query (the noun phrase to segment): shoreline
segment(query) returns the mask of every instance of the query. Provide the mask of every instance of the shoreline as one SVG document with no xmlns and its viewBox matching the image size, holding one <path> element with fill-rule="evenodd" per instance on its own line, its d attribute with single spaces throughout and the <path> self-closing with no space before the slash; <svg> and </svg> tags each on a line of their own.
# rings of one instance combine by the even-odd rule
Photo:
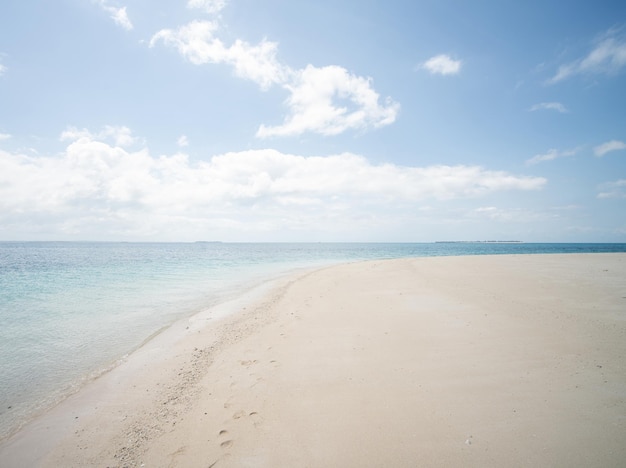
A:
<svg viewBox="0 0 626 468">
<path fill-rule="evenodd" d="M 426 257 L 346 263 L 299 272 L 264 285 L 251 296 L 237 298 L 224 306 L 237 312 L 209 319 L 202 313 L 177 324 L 144 345 L 120 365 L 30 424 L 0 448 L 3 466 L 18 466 L 29 455 L 32 466 L 95 464 L 112 466 L 164 465 L 166 460 L 174 466 L 241 466 L 246 460 L 257 466 L 361 466 L 387 464 L 410 466 L 416 462 L 436 466 L 494 466 L 509 459 L 509 466 L 528 464 L 524 460 L 556 466 L 583 466 L 583 461 L 595 460 L 597 465 L 614 466 L 626 456 L 626 432 L 624 419 L 626 386 L 625 347 L 626 327 L 615 311 L 626 307 L 626 254 L 548 254 L 450 257 Z M 582 413 L 595 422 L 584 427 L 595 430 L 608 423 L 612 431 L 593 438 L 594 447 L 580 447 Z M 177 331 L 182 339 L 168 342 L 166 338 Z M 614 419 L 600 403 L 613 405 Z M 594 316 L 594 308 L 613 311 Z M 551 415 L 559 424 L 549 421 L 543 414 Z M 535 435 L 521 429 L 535 428 Z M 558 429 L 569 430 L 566 438 Z"/>
<path fill-rule="evenodd" d="M 11 434 L 0 441 L 0 465 L 17 466 L 37 466 L 50 450 L 64 438 L 70 436 L 78 419 L 92 416 L 102 406 L 97 403 L 111 404 L 112 398 L 107 395 L 113 387 L 122 387 L 126 390 L 140 379 L 135 373 L 152 372 L 151 367 L 163 363 L 170 368 L 177 359 L 183 366 L 190 355 L 188 343 L 196 341 L 203 349 L 214 349 L 222 345 L 220 335 L 227 333 L 232 326 L 250 315 L 246 311 L 263 304 L 268 295 L 285 283 L 305 274 L 311 269 L 299 267 L 280 274 L 272 273 L 267 279 L 243 282 L 238 293 L 230 292 L 218 302 L 190 316 L 179 319 L 148 337 L 136 348 L 118 359 L 108 367 L 85 381 L 77 390 L 68 394 L 53 405 L 36 414 Z"/>
<path fill-rule="evenodd" d="M 38 405 L 35 410 L 25 414 L 19 425 L 6 432 L 0 434 L 0 449 L 29 425 L 45 416 L 66 400 L 84 389 L 125 363 L 129 358 L 156 339 L 163 340 L 160 335 L 164 334 L 169 341 L 180 339 L 184 333 L 181 326 L 200 320 L 213 320 L 217 321 L 224 316 L 234 312 L 240 302 L 251 301 L 280 280 L 297 274 L 302 271 L 307 271 L 315 267 L 292 266 L 287 269 L 271 269 L 263 275 L 255 274 L 230 285 L 224 290 L 211 296 L 207 305 L 200 308 L 196 307 L 194 312 L 182 316 L 152 332 L 131 348 L 125 351 L 100 367 L 93 367 L 86 373 L 77 377 L 72 381 L 63 382 L 63 387 L 54 393 L 54 397 Z"/>
</svg>

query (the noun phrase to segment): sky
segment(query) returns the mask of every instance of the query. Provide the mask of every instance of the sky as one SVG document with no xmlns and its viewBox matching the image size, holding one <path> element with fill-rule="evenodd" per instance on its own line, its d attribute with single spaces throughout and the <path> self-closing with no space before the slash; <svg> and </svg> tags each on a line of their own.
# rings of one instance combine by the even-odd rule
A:
<svg viewBox="0 0 626 468">
<path fill-rule="evenodd" d="M 626 1 L 384 0 L 27 0 L 0 2 L 0 240 L 195 241 L 426 242 L 452 240 L 516 240 L 530 242 L 626 242 Z"/>
</svg>

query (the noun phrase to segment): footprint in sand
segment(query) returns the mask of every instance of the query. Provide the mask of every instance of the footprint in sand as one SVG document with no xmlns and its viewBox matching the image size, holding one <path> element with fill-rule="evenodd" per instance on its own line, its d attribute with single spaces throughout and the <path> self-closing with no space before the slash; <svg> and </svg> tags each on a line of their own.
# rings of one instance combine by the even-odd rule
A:
<svg viewBox="0 0 626 468">
<path fill-rule="evenodd" d="M 231 440 L 227 440 L 223 442 L 220 445 L 221 448 L 224 449 L 230 448 L 233 444 L 233 441 Z"/>
<path fill-rule="evenodd" d="M 226 449 L 230 448 L 233 444 L 233 440 L 230 439 L 224 440 L 219 444 L 222 449 Z M 219 431 L 218 438 L 223 439 L 227 437 L 228 437 L 228 431 L 224 429 Z"/>
<path fill-rule="evenodd" d="M 259 414 L 255 411 L 248 413 L 248 416 L 252 422 L 253 426 L 256 428 L 262 423 L 262 419 Z"/>
</svg>

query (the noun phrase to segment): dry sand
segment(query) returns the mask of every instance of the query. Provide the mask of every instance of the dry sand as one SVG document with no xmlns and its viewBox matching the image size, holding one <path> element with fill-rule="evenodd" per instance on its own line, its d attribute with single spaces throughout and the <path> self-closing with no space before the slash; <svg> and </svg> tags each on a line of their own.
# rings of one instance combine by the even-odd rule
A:
<svg viewBox="0 0 626 468">
<path fill-rule="evenodd" d="M 365 262 L 330 267 L 285 280 L 262 299 L 230 305 L 240 311 L 217 321 L 198 316 L 178 330 L 182 339 L 170 342 L 159 336 L 118 367 L 22 431 L 0 450 L 0 466 L 292 467 L 456 467 L 626 467 L 626 254 L 583 254 L 424 258 Z"/>
</svg>

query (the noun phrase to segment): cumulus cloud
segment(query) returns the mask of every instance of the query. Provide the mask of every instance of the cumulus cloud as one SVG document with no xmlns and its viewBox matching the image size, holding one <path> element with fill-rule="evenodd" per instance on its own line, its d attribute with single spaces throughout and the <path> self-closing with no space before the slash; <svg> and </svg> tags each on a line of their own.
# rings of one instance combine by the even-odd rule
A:
<svg viewBox="0 0 626 468">
<path fill-rule="evenodd" d="M 272 127 L 261 125 L 257 133 L 257 137 L 296 135 L 308 131 L 319 133 L 325 135 L 335 135 L 351 129 L 377 128 L 394 122 L 400 105 L 389 99 L 382 105 L 378 94 L 372 88 L 370 79 L 352 75 L 344 68 L 337 66 L 330 66 L 319 68 L 310 65 L 295 73 L 292 81 L 284 86 L 291 92 L 286 102 L 290 112 L 282 125 Z"/>
<path fill-rule="evenodd" d="M 227 0 L 189 0 L 187 4 L 187 8 L 196 8 L 201 9 L 210 14 L 214 14 L 219 12 L 224 9 L 227 4 Z"/>
<path fill-rule="evenodd" d="M 600 191 L 597 196 L 597 198 L 602 199 L 622 199 L 626 198 L 626 179 L 621 179 L 619 180 L 605 183 L 600 186 Z"/>
<path fill-rule="evenodd" d="M 216 21 L 193 21 L 177 29 L 164 29 L 156 33 L 150 40 L 151 48 L 160 42 L 177 49 L 180 54 L 193 64 L 227 64 L 233 67 L 236 76 L 256 82 L 264 91 L 275 85 L 280 86 L 290 94 L 285 102 L 289 112 L 282 125 L 272 126 L 261 125 L 256 133 L 258 137 L 297 135 L 306 132 L 313 132 L 325 135 L 334 135 L 349 130 L 360 130 L 384 126 L 394 122 L 399 110 L 399 104 L 389 98 L 380 103 L 379 95 L 372 87 L 372 79 L 350 74 L 345 68 L 338 66 L 315 67 L 311 65 L 299 70 L 295 70 L 277 60 L 278 44 L 264 39 L 255 46 L 239 39 L 228 47 L 217 35 L 220 24 Z"/>
<path fill-rule="evenodd" d="M 560 158 L 572 156 L 576 154 L 579 150 L 578 148 L 572 150 L 560 151 L 556 149 L 549 149 L 546 153 L 542 154 L 538 154 L 526 161 L 526 164 L 529 165 L 537 164 L 542 162 L 554 160 Z"/>
<path fill-rule="evenodd" d="M 133 29 L 133 25 L 129 18 L 125 7 L 117 7 L 110 5 L 108 0 L 97 0 L 98 5 L 106 12 L 107 12 L 116 24 L 129 31 Z"/>
<path fill-rule="evenodd" d="M 224 63 L 233 66 L 235 74 L 240 77 L 251 80 L 260 85 L 262 89 L 268 89 L 271 85 L 284 82 L 288 70 L 276 60 L 277 47 L 276 43 L 264 40 L 255 46 L 241 40 L 236 40 L 232 45 L 227 47 L 214 33 L 220 28 L 216 21 L 194 21 L 175 30 L 169 29 L 164 29 L 156 33 L 150 40 L 150 47 L 154 47 L 160 40 L 167 45 L 175 47 L 181 55 L 195 65 L 211 63 L 217 64 Z"/>
<path fill-rule="evenodd" d="M 614 74 L 621 70 L 626 64 L 626 38 L 622 35 L 618 35 L 616 30 L 609 30 L 596 41 L 592 50 L 585 56 L 568 63 L 560 66 L 554 76 L 548 80 L 548 84 L 553 84 L 564 80 L 576 75 L 597 75 L 602 74 L 609 75 Z"/>
<path fill-rule="evenodd" d="M 107 125 L 99 132 L 93 133 L 86 129 L 78 129 L 75 127 L 69 127 L 61 134 L 60 139 L 61 141 L 92 140 L 112 141 L 115 146 L 126 147 L 130 146 L 138 141 L 138 139 L 132 136 L 132 132 L 128 127 L 122 126 L 113 126 Z"/>
<path fill-rule="evenodd" d="M 10 139 L 12 136 L 11 134 L 5 133 L 0 133 L 0 141 L 2 141 Z"/>
<path fill-rule="evenodd" d="M 569 112 L 567 108 L 562 104 L 558 102 L 543 102 L 545 103 L 534 104 L 528 111 L 549 110 L 553 110 L 561 113 L 565 113 Z"/>
<path fill-rule="evenodd" d="M 427 70 L 432 74 L 449 75 L 454 75 L 459 73 L 461 69 L 462 63 L 460 60 L 455 60 L 448 55 L 444 54 L 440 54 L 429 59 L 419 66 L 421 68 Z"/>
<path fill-rule="evenodd" d="M 626 149 L 626 143 L 616 140 L 612 140 L 595 147 L 594 149 L 594 153 L 597 157 L 601 157 L 610 152 L 615 151 L 622 150 Z"/>
<path fill-rule="evenodd" d="M 238 229 L 281 232 L 285 229 L 335 229 L 337 223 L 353 227 L 394 213 L 397 221 L 413 215 L 416 204 L 426 200 L 451 200 L 470 197 L 479 197 L 506 190 L 536 190 L 544 187 L 545 179 L 489 170 L 476 166 L 444 166 L 411 167 L 388 164 L 374 165 L 362 156 L 350 153 L 305 157 L 269 149 L 234 152 L 218 155 L 207 161 L 192 161 L 184 154 L 154 156 L 145 148 L 135 151 L 107 142 L 112 136 L 69 129 L 63 136 L 70 143 L 60 155 L 43 157 L 0 151 L 0 226 L 27 224 L 38 218 L 38 223 L 48 223 L 47 233 L 70 231 L 86 235 L 97 225 L 98 235 L 162 236 L 179 228 L 188 234 L 199 229 Z M 180 231 L 175 238 L 182 239 Z"/>
</svg>

